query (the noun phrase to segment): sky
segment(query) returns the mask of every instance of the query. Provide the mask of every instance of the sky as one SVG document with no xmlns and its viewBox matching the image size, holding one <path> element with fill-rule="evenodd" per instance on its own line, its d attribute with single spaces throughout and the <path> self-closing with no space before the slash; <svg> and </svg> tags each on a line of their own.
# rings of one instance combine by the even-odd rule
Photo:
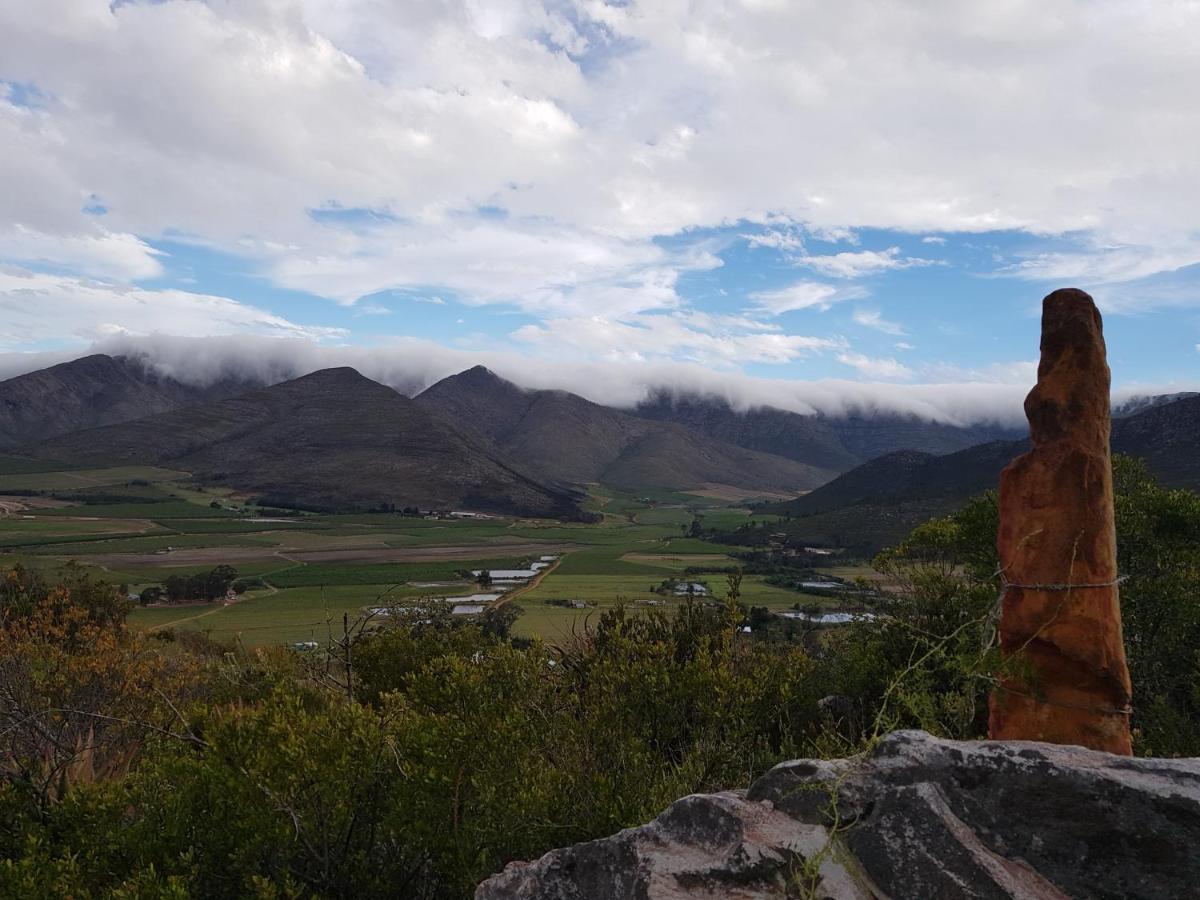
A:
<svg viewBox="0 0 1200 900">
<path fill-rule="evenodd" d="M 913 2 L 770 0 L 544 0 L 0 0 L 0 373 L 11 374 L 94 349 L 136 348 L 185 377 L 212 377 L 223 366 L 272 364 L 291 372 L 319 362 L 347 362 L 413 387 L 479 361 L 528 385 L 569 387 L 603 401 L 630 403 L 656 384 L 724 393 L 741 404 L 768 402 L 803 411 L 875 404 L 947 418 L 1013 417 L 1035 376 L 1040 297 L 1059 286 L 1088 289 L 1104 312 L 1115 386 L 1127 393 L 1197 388 L 1200 372 L 1200 3 L 1126 0 L 917 0 Z"/>
</svg>

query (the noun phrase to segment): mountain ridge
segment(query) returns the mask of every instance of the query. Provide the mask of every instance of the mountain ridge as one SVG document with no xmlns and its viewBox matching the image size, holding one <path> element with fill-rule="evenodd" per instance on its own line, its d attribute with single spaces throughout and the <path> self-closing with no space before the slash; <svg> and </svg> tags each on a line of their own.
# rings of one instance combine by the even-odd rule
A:
<svg viewBox="0 0 1200 900">
<path fill-rule="evenodd" d="M 84 429 L 130 421 L 190 405 L 235 395 L 250 386 L 250 382 L 228 379 L 205 386 L 190 385 L 157 373 L 129 357 L 93 354 L 0 381 L 0 449 L 11 449 Z"/>
<path fill-rule="evenodd" d="M 555 480 L 576 484 L 599 482 L 632 490 L 647 488 L 690 489 L 710 482 L 750 489 L 799 491 L 831 479 L 833 471 L 711 439 L 679 424 L 656 422 L 596 403 L 566 391 L 523 389 L 479 365 L 432 385 L 414 399 L 418 404 L 491 442 L 505 454 L 528 463 L 533 470 Z"/>
<path fill-rule="evenodd" d="M 969 497 L 997 486 L 1001 469 L 1030 447 L 1027 439 L 1015 441 L 994 441 L 942 456 L 899 451 L 871 460 L 801 497 L 766 507 L 770 511 L 793 517 L 792 527 L 803 530 L 807 521 L 813 540 L 827 540 L 834 534 L 843 539 L 853 531 L 865 538 L 864 545 L 875 549 L 902 536 L 911 528 L 933 515 L 946 514 Z M 1200 396 L 1192 395 L 1159 404 L 1153 404 L 1136 413 L 1112 420 L 1111 451 L 1143 459 L 1153 474 L 1169 487 L 1200 489 Z"/>
<path fill-rule="evenodd" d="M 33 457 L 83 464 L 153 462 L 192 471 L 205 480 L 224 483 L 287 503 L 322 508 L 363 507 L 382 502 L 398 505 L 577 518 L 579 494 L 542 482 L 509 459 L 498 456 L 397 392 L 345 367 L 323 370 L 235 397 L 68 435 L 27 448 Z"/>
<path fill-rule="evenodd" d="M 724 398 L 660 391 L 637 406 L 632 413 L 642 417 L 683 424 L 739 446 L 803 461 L 839 472 L 847 471 L 869 460 L 897 450 L 912 450 L 936 454 L 950 453 L 991 440 L 1017 437 L 1021 430 L 988 423 L 959 426 L 897 413 L 851 413 L 841 418 L 822 414 L 803 415 L 774 407 L 756 407 L 738 412 Z"/>
</svg>

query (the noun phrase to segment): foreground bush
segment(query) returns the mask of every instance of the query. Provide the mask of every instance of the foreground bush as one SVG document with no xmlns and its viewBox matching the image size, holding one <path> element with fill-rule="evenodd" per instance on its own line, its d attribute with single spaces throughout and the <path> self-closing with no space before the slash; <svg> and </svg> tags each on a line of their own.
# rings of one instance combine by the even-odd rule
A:
<svg viewBox="0 0 1200 900">
<path fill-rule="evenodd" d="M 125 629 L 121 592 L 73 574 L 57 585 L 18 569 L 7 575 L 0 598 L 0 896 L 99 898 L 166 897 L 468 897 L 475 882 L 513 860 L 643 822 L 680 795 L 744 784 L 781 758 L 856 752 L 894 727 L 919 727 L 947 737 L 981 737 L 986 729 L 986 699 L 995 675 L 995 499 L 984 495 L 955 516 L 928 523 L 876 561 L 886 586 L 862 594 L 879 618 L 850 628 L 742 634 L 736 574 L 725 606 L 687 603 L 672 613 L 610 609 L 560 647 L 511 641 L 506 621 L 466 621 L 434 608 L 384 617 L 316 661 L 277 650 L 250 653 L 181 634 L 178 640 L 148 639 Z M 1134 726 L 1139 753 L 1200 754 L 1200 498 L 1156 486 L 1141 468 L 1119 461 L 1117 504 L 1126 635 L 1136 694 Z"/>
</svg>

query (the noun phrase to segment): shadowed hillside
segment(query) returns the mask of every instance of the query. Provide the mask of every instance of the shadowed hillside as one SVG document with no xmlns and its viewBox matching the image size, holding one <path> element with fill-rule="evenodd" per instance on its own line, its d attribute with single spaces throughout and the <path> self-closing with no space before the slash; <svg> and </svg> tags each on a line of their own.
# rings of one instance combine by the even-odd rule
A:
<svg viewBox="0 0 1200 900">
<path fill-rule="evenodd" d="M 834 474 L 827 469 L 717 441 L 698 430 L 671 423 L 656 422 L 593 403 L 569 392 L 524 390 L 480 366 L 436 383 L 416 398 L 417 404 L 489 442 L 504 453 L 549 478 L 578 484 L 596 482 L 633 490 L 648 488 L 686 489 L 708 484 L 725 484 L 747 489 L 794 491 L 808 489 L 828 480 Z"/>
<path fill-rule="evenodd" d="M 881 411 L 868 415 L 856 413 L 841 417 L 818 415 L 807 416 L 775 408 L 761 407 L 738 412 L 721 399 L 670 395 L 664 392 L 636 407 L 635 414 L 647 418 L 684 424 L 712 437 L 749 449 L 775 454 L 842 473 L 866 461 L 897 450 L 913 450 L 931 454 L 952 453 L 990 440 L 1018 438 L 1020 430 L 987 423 L 959 426 Z"/>
<path fill-rule="evenodd" d="M 88 428 L 129 421 L 198 403 L 232 396 L 251 388 L 247 383 L 224 381 L 205 387 L 188 385 L 159 375 L 128 358 L 96 354 L 19 376 L 0 382 L 0 448 L 7 449 Z"/>
<path fill-rule="evenodd" d="M 76 463 L 153 462 L 196 472 L 202 478 L 266 495 L 274 501 L 321 507 L 367 506 L 381 503 L 556 516 L 577 516 L 576 496 L 569 491 L 541 483 L 398 393 L 347 368 L 325 370 L 238 397 L 125 423 L 73 434 L 26 449 L 33 456 Z"/>
<path fill-rule="evenodd" d="M 1028 450 L 1028 441 L 995 441 L 943 456 L 904 451 L 887 454 L 854 469 L 800 498 L 771 506 L 769 510 L 793 517 L 789 528 L 815 541 L 850 545 L 871 550 L 897 540 L 929 516 L 950 513 L 969 497 L 997 486 L 1001 470 L 1014 458 Z M 1155 475 L 1167 486 L 1200 489 L 1200 397 L 1188 395 L 1163 403 L 1147 403 L 1144 411 L 1112 420 L 1112 451 L 1143 459 Z"/>
</svg>

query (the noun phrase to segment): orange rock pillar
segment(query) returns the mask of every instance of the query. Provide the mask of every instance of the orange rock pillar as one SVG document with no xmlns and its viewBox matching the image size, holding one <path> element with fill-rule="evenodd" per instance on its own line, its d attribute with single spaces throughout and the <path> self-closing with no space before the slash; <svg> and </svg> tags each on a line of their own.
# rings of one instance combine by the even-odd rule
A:
<svg viewBox="0 0 1200 900">
<path fill-rule="evenodd" d="M 989 731 L 993 739 L 1047 741 L 1130 755 L 1129 708 L 1131 688 L 1123 644 L 1118 591 L 1110 445 L 1110 381 L 1101 318 L 1089 294 L 1067 288 L 1048 295 L 1043 302 L 1041 353 L 1037 384 L 1024 402 L 1034 449 L 1010 463 L 1000 479 L 998 549 L 1005 584 L 999 623 L 1000 650 L 1009 667 L 991 697 Z"/>
</svg>

